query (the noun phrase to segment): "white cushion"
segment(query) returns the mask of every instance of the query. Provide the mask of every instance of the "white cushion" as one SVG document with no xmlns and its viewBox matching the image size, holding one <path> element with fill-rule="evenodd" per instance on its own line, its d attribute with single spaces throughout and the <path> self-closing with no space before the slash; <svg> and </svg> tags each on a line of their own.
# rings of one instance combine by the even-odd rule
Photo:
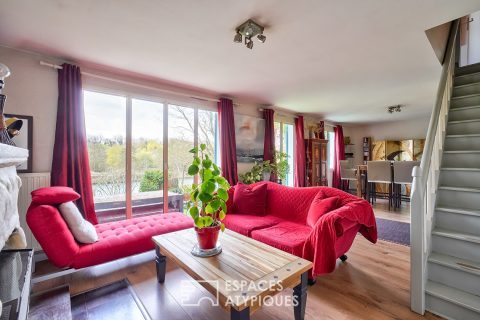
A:
<svg viewBox="0 0 480 320">
<path fill-rule="evenodd" d="M 89 222 L 85 220 L 80 212 L 76 206 L 73 202 L 67 202 L 59 205 L 59 210 L 76 240 L 81 243 L 93 243 L 98 241 L 98 236 L 96 232 L 95 227 Z"/>
</svg>

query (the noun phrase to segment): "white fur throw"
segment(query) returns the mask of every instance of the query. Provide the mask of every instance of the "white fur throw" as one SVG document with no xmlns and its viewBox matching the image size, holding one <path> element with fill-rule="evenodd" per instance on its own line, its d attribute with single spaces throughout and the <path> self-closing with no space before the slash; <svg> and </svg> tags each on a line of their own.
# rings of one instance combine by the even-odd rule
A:
<svg viewBox="0 0 480 320">
<path fill-rule="evenodd" d="M 96 232 L 95 227 L 89 222 L 85 220 L 74 203 L 72 202 L 67 202 L 59 205 L 59 210 L 76 240 L 81 243 L 93 243 L 98 240 L 98 236 Z"/>
</svg>

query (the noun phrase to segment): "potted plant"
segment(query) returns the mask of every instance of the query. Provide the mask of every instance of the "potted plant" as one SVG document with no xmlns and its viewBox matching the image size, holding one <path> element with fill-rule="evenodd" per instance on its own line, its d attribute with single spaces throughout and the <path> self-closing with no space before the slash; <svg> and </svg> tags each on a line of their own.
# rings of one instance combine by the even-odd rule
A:
<svg viewBox="0 0 480 320">
<path fill-rule="evenodd" d="M 272 173 L 275 174 L 280 183 L 285 180 L 290 169 L 290 167 L 288 163 L 288 154 L 287 154 L 283 152 L 276 152 L 275 155 L 274 164 L 272 167 Z"/>
<path fill-rule="evenodd" d="M 256 161 L 254 165 L 251 169 L 251 170 L 243 174 L 239 174 L 240 181 L 245 184 L 250 184 L 261 181 L 269 181 L 270 179 L 270 175 L 272 171 L 272 166 L 268 160 L 267 161 L 257 162 Z"/>
<path fill-rule="evenodd" d="M 220 230 L 224 231 L 225 227 L 222 221 L 225 217 L 227 212 L 226 202 L 228 199 L 228 190 L 230 186 L 226 179 L 222 176 L 219 168 L 209 157 L 205 152 L 206 148 L 206 144 L 201 144 L 199 148 L 194 148 L 189 152 L 193 154 L 193 159 L 191 164 L 188 169 L 188 174 L 192 176 L 199 175 L 199 183 L 192 184 L 192 190 L 190 194 L 190 200 L 187 204 L 187 211 L 194 220 L 197 236 L 199 249 L 204 250 L 211 250 L 216 248 Z"/>
</svg>

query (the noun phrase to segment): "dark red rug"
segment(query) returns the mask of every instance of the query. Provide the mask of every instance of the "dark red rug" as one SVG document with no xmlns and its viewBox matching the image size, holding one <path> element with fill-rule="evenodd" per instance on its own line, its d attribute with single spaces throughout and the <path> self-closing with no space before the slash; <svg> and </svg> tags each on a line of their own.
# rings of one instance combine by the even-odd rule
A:
<svg viewBox="0 0 480 320">
<path fill-rule="evenodd" d="M 376 218 L 378 235 L 378 239 L 387 241 L 403 245 L 410 246 L 410 223 L 401 222 L 397 221 L 384 219 L 380 218 Z"/>
</svg>

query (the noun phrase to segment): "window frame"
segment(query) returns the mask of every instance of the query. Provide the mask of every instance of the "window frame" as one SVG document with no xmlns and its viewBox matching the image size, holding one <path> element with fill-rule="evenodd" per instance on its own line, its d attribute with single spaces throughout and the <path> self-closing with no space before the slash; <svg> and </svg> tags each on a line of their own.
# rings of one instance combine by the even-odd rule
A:
<svg viewBox="0 0 480 320">
<path fill-rule="evenodd" d="M 133 142 L 132 123 L 133 101 L 134 99 L 147 101 L 162 104 L 163 108 L 163 171 L 164 177 L 168 177 L 168 134 L 169 116 L 168 118 L 169 105 L 177 105 L 183 107 L 194 109 L 194 147 L 198 147 L 199 139 L 198 135 L 199 117 L 199 110 L 202 110 L 217 113 L 217 119 L 216 124 L 218 127 L 218 111 L 213 101 L 203 101 L 200 103 L 198 99 L 178 99 L 178 97 L 171 96 L 150 90 L 144 92 L 132 85 L 128 85 L 124 88 L 120 88 L 114 85 L 103 85 L 84 83 L 82 90 L 82 98 L 85 91 L 108 95 L 120 96 L 126 98 L 126 130 L 125 134 L 126 140 L 125 163 L 125 204 L 126 208 L 125 219 L 129 219 L 133 218 L 132 198 L 133 194 L 132 189 L 132 146 Z M 163 213 L 169 213 L 169 200 L 168 196 L 169 182 L 168 178 L 163 181 Z M 220 155 L 219 144 L 214 147 Z M 198 176 L 194 176 L 194 182 L 198 184 Z M 217 126 L 216 130 L 218 134 L 219 129 Z M 215 142 L 219 142 L 216 138 Z"/>
</svg>

